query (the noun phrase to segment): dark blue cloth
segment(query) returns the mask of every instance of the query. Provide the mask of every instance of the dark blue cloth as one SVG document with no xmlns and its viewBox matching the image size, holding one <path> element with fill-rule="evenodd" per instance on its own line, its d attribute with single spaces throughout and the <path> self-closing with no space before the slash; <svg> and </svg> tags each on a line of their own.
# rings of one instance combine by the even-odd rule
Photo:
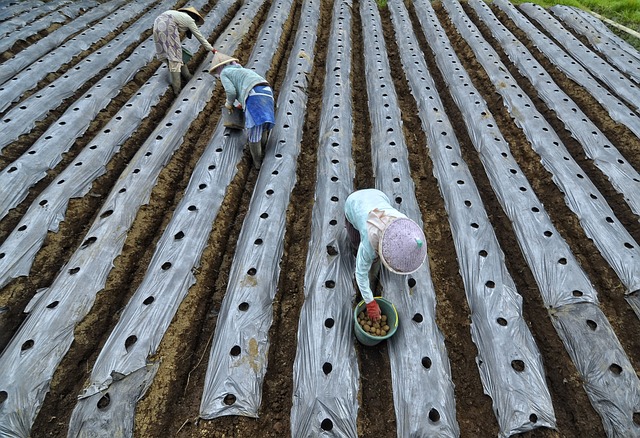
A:
<svg viewBox="0 0 640 438">
<path fill-rule="evenodd" d="M 245 128 L 250 129 L 256 126 L 264 125 L 263 128 L 268 130 L 272 129 L 275 123 L 274 102 L 272 89 L 266 85 L 258 85 L 252 89 L 246 101 L 245 116 Z"/>
</svg>

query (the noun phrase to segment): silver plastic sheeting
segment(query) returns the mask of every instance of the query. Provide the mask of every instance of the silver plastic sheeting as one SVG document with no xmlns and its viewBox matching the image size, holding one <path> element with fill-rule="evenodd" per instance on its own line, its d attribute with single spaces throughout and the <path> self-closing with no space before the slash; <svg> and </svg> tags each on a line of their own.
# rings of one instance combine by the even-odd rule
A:
<svg viewBox="0 0 640 438">
<path fill-rule="evenodd" d="M 612 144 L 604 142 L 600 132 L 587 117 L 554 82 L 542 66 L 538 64 L 523 44 L 517 41 L 513 36 L 496 18 L 485 4 L 477 0 L 470 0 L 470 3 L 476 12 L 483 20 L 494 36 L 501 43 L 511 60 L 516 64 L 523 75 L 528 77 L 543 97 L 562 119 L 568 120 L 568 125 L 573 126 L 572 130 L 574 137 L 580 139 L 588 157 L 594 160 L 595 164 L 607 175 L 614 188 L 624 195 L 625 199 L 631 208 L 636 214 L 640 214 L 640 189 L 637 182 L 640 178 L 637 171 L 630 165 Z M 636 289 L 627 289 L 625 297 L 634 310 L 636 314 L 640 316 L 640 299 Z"/>
<path fill-rule="evenodd" d="M 596 31 L 578 12 L 577 8 L 572 8 L 564 6 L 554 6 L 549 9 L 567 25 L 576 32 L 584 36 L 593 47 L 620 71 L 625 73 L 637 83 L 640 82 L 640 63 L 635 59 L 627 55 L 623 51 L 611 50 L 611 39 L 607 36 L 612 33 L 603 34 Z"/>
<path fill-rule="evenodd" d="M 579 63 L 575 62 L 571 56 L 557 45 L 554 41 L 547 37 L 520 13 L 511 2 L 503 0 L 494 0 L 493 4 L 502 10 L 528 37 L 532 42 L 549 60 L 553 64 L 571 79 L 586 89 L 603 107 L 612 119 L 627 126 L 640 139 L 640 118 L 636 112 L 630 109 L 619 99 L 607 89 L 600 84 L 588 71 L 581 67 Z"/>
<path fill-rule="evenodd" d="M 3 131 L 3 135 L 0 139 L 0 151 L 17 139 L 21 135 L 27 133 L 35 126 L 36 122 L 42 119 L 65 99 L 73 95 L 77 90 L 78 84 L 83 84 L 93 78 L 103 69 L 109 66 L 127 48 L 140 39 L 140 35 L 151 27 L 156 16 L 168 8 L 173 3 L 161 2 L 149 10 L 139 19 L 108 44 L 85 58 L 77 64 L 64 75 L 56 79 L 45 88 L 25 99 L 21 102 L 19 107 L 14 107 L 4 115 L 0 126 Z M 0 105 L 4 105 L 0 111 L 6 109 L 8 102 L 2 99 Z"/>
<path fill-rule="evenodd" d="M 640 289 L 640 247 L 618 220 L 603 196 L 567 151 L 558 135 L 511 75 L 495 51 L 486 41 L 476 38 L 466 24 L 458 27 L 459 32 L 466 38 L 480 63 L 485 69 L 497 92 L 501 95 L 515 122 L 524 132 L 532 147 L 540 155 L 542 164 L 552 175 L 555 183 L 565 196 L 565 201 L 570 209 L 576 214 L 587 236 L 592 239 L 603 256 L 614 270 L 629 292 Z"/>
<path fill-rule="evenodd" d="M 595 291 L 567 246 L 558 234 L 508 151 L 505 147 L 506 143 L 498 131 L 486 128 L 488 124 L 496 125 L 486 107 L 476 108 L 481 112 L 474 117 L 471 102 L 478 99 L 478 92 L 464 86 L 470 78 L 461 78 L 460 92 L 455 92 L 454 78 L 463 74 L 447 69 L 444 74 L 454 92 L 454 98 L 465 116 L 465 121 L 487 171 L 492 185 L 505 211 L 513 222 L 520 246 L 539 286 L 545 305 L 549 308 L 553 323 L 584 382 L 586 391 L 593 405 L 602 417 L 610 436 L 625 436 L 633 427 L 632 422 L 633 412 L 637 412 L 638 394 L 638 380 L 634 373 L 626 374 L 622 383 L 619 379 L 618 366 L 627 370 L 630 365 L 625 353 L 597 304 Z M 471 20 L 465 19 L 459 3 L 448 0 L 445 5 L 457 28 L 472 33 L 467 40 L 473 39 L 475 45 L 483 42 Z M 487 6 L 476 0 L 471 0 L 471 6 L 478 11 Z M 587 319 L 580 319 L 585 312 L 591 316 Z M 604 328 L 596 332 L 597 324 Z M 466 102 L 464 98 L 465 93 L 470 93 Z M 519 187 L 526 189 L 520 193 Z"/>
<path fill-rule="evenodd" d="M 409 276 L 393 274 L 381 268 L 381 281 L 385 298 L 389 299 L 397 308 L 399 324 L 397 331 L 388 341 L 397 429 L 396 433 L 399 438 L 426 436 L 451 437 L 460 435 L 456 420 L 455 401 L 449 363 L 443 337 L 435 322 L 435 294 L 427 260 L 419 270 Z M 373 167 L 376 178 L 375 187 L 387 194 L 393 206 L 422 226 L 421 214 L 415 196 L 415 187 L 409 171 L 408 154 L 403 132 L 399 106 L 390 72 L 381 22 L 376 3 L 372 0 L 361 2 L 362 33 L 368 37 L 364 39 L 365 69 L 371 126 L 371 140 Z"/>
<path fill-rule="evenodd" d="M 40 248 L 48 231 L 57 231 L 58 223 L 63 220 L 68 201 L 72 197 L 82 196 L 88 191 L 93 180 L 104 173 L 106 164 L 159 99 L 161 93 L 167 89 L 166 82 L 156 76 L 143 86 L 140 92 L 129 101 L 102 130 L 100 134 L 79 155 L 36 200 L 14 230 L 2 244 L 0 251 L 6 255 L 0 261 L 0 287 L 6 285 L 11 279 L 28 274 L 35 255 Z M 15 198 L 24 199 L 29 187 L 28 181 L 38 180 L 59 161 L 60 157 L 71 145 L 74 140 L 86 127 L 90 121 L 85 118 L 85 112 L 94 113 L 99 106 L 108 103 L 106 97 L 118 90 L 131 75 L 130 64 L 136 70 L 144 61 L 144 52 L 136 52 L 111 72 L 110 76 L 101 80 L 39 138 L 26 154 L 0 172 L 0 179 L 7 188 L 0 197 L 0 204 L 7 206 L 3 215 L 16 204 Z M 21 187 L 19 182 L 27 186 Z"/>
<path fill-rule="evenodd" d="M 74 18 L 81 14 L 86 8 L 92 8 L 99 4 L 96 0 L 86 0 L 75 2 L 68 0 L 49 1 L 37 8 L 19 16 L 18 20 L 10 20 L 2 24 L 5 35 L 0 40 L 0 52 L 8 50 L 17 42 L 28 38 L 35 35 L 39 32 L 44 31 L 54 24 L 63 24 L 70 18 Z"/>
<path fill-rule="evenodd" d="M 548 12 L 543 8 L 537 5 L 530 3 L 525 3 L 519 6 L 528 16 L 537 22 L 558 41 L 559 41 L 572 56 L 576 60 L 596 77 L 613 90 L 637 111 L 640 106 L 640 89 L 635 86 L 632 81 L 622 74 L 610 64 L 584 45 L 572 34 L 568 31 Z"/>
<path fill-rule="evenodd" d="M 583 379 L 585 389 L 593 407 L 600 414 L 607 438 L 640 438 L 640 430 L 633 416 L 640 411 L 640 381 L 605 315 L 596 305 L 589 303 L 581 304 L 569 305 L 551 312 L 551 320 L 566 346 L 567 350 Z"/>
<path fill-rule="evenodd" d="M 522 300 L 506 267 L 504 256 L 472 176 L 463 159 L 454 128 L 446 116 L 444 105 L 434 92 L 437 87 L 419 50 L 418 41 L 411 31 L 408 13 L 404 8 L 391 7 L 396 27 L 403 27 L 396 33 L 405 35 L 402 42 L 398 42 L 402 59 L 413 94 L 420 103 L 419 114 L 430 145 L 429 150 L 449 218 L 472 321 L 471 330 L 472 338 L 478 349 L 477 363 L 485 392 L 492 398 L 494 412 L 500 427 L 499 436 L 505 437 L 540 427 L 555 427 L 555 415 L 546 382 L 541 356 L 522 314 Z M 439 67 L 446 80 L 452 82 L 465 74 L 429 2 L 419 1 L 414 4 L 426 38 L 431 44 Z M 472 91 L 467 81 L 450 84 L 449 88 L 462 111 L 483 117 L 482 102 L 477 92 Z M 469 102 L 469 94 L 474 94 L 475 98 Z"/>
<path fill-rule="evenodd" d="M 582 146 L 586 154 L 594 163 L 608 178 L 616 190 L 623 195 L 626 201 L 634 213 L 640 214 L 640 175 L 620 153 L 609 140 L 569 96 L 557 85 L 549 74 L 521 42 L 498 21 L 485 3 L 476 0 L 471 2 L 478 15 L 482 17 L 494 37 L 500 42 L 508 57 L 518 68 L 519 72 L 529 80 L 547 106 L 555 112 L 559 119 L 563 121 L 566 127 Z"/>
<path fill-rule="evenodd" d="M 36 254 L 42 245 L 48 231 L 57 232 L 59 222 L 63 220 L 69 199 L 85 195 L 94 180 L 105 172 L 105 168 L 110 159 L 117 153 L 120 147 L 130 136 L 168 88 L 166 66 L 161 66 L 158 71 L 114 116 L 102 129 L 100 133 L 83 149 L 73 161 L 35 200 L 21 219 L 19 224 L 5 240 L 0 247 L 0 252 L 6 255 L 0 261 L 0 287 L 7 284 L 11 279 L 28 274 Z M 207 21 L 200 29 L 205 35 L 211 28 L 211 22 Z M 64 130 L 55 130 L 59 136 L 51 139 L 61 143 Z M 47 146 L 55 147 L 55 142 Z"/>
<path fill-rule="evenodd" d="M 112 157 L 119 151 L 120 147 L 133 133 L 167 89 L 166 72 L 161 70 L 162 75 L 156 74 L 140 88 L 139 92 L 106 124 L 102 130 L 54 180 L 38 195 L 12 232 L 0 245 L 0 253 L 5 255 L 0 261 L 0 287 L 7 285 L 12 279 L 29 274 L 33 262 L 49 231 L 57 232 L 59 223 L 64 219 L 69 200 L 86 194 L 90 189 L 93 182 L 106 171 L 106 167 Z"/>
<path fill-rule="evenodd" d="M 130 429 L 121 422 L 129 422 L 137 401 L 145 393 L 138 390 L 140 386 L 148 388 L 160 363 L 150 363 L 149 358 L 156 353 L 159 344 L 189 288 L 196 281 L 192 271 L 199 265 L 201 255 L 229 184 L 237 172 L 237 165 L 242 157 L 245 137 L 242 132 L 228 132 L 220 122 L 210 142 L 197 164 L 183 198 L 158 243 L 157 248 L 143 280 L 123 312 L 116 326 L 103 347 L 92 371 L 89 386 L 84 390 L 72 415 L 68 436 L 114 436 L 119 429 Z M 254 1 L 246 4 L 236 13 L 237 17 L 224 34 L 229 37 L 227 43 L 216 44 L 219 50 L 232 54 L 250 28 L 251 21 L 263 3 Z M 207 16 L 201 30 L 215 29 L 233 4 L 233 0 L 217 2 L 216 9 Z M 108 396 L 109 410 L 98 409 L 98 400 Z M 265 57 L 262 70 L 266 70 L 270 60 Z"/>
<path fill-rule="evenodd" d="M 639 318 L 640 316 L 640 290 L 636 290 L 626 295 L 625 298 L 634 311 Z"/>
<path fill-rule="evenodd" d="M 269 343 L 268 333 L 273 319 L 272 303 L 276 293 L 284 241 L 287 208 L 296 179 L 296 164 L 299 153 L 307 101 L 307 75 L 312 71 L 317 28 L 319 21 L 319 4 L 313 0 L 303 2 L 298 29 L 289 59 L 287 71 L 278 96 L 275 126 L 272 130 L 247 214 L 242 227 L 229 277 L 227 290 L 221 306 L 212 344 L 200 409 L 200 418 L 209 419 L 226 415 L 238 415 L 257 417 L 262 397 L 262 384 L 267 367 Z M 291 2 L 273 2 L 270 14 L 273 29 L 281 27 L 291 10 Z"/>
<path fill-rule="evenodd" d="M 592 32 L 598 35 L 603 40 L 607 41 L 608 45 L 614 50 L 620 50 L 625 53 L 618 55 L 622 57 L 628 57 L 627 61 L 634 64 L 640 63 L 640 52 L 626 41 L 611 31 L 611 29 L 602 21 L 588 12 L 574 7 L 564 6 L 560 7 L 559 5 L 553 8 L 567 9 L 573 11 L 579 16 L 584 27 L 580 32 Z M 551 9 L 555 12 L 558 13 L 556 9 Z"/>
<path fill-rule="evenodd" d="M 185 132 L 211 97 L 215 83 L 213 78 L 205 71 L 191 79 L 189 87 L 184 88 L 168 112 L 168 116 L 159 125 L 140 148 L 104 203 L 85 240 L 70 258 L 50 287 L 41 290 L 33 299 L 27 309 L 29 314 L 0 357 L 0 367 L 3 371 L 3 379 L 0 383 L 0 391 L 6 392 L 7 396 L 0 409 L 0 433 L 15 434 L 27 436 L 47 392 L 53 373 L 72 343 L 75 325 L 85 317 L 93 304 L 96 294 L 103 289 L 107 277 L 113 266 L 113 261 L 121 252 L 127 233 L 141 205 L 147 202 L 160 172 L 182 141 Z M 164 10 L 172 4 L 167 1 L 160 5 Z"/>
<path fill-rule="evenodd" d="M 51 50 L 43 51 L 38 44 L 47 43 L 44 49 L 51 44 L 46 37 L 28 48 L 17 56 L 4 63 L 0 67 L 4 84 L 0 88 L 0 111 L 4 111 L 27 91 L 33 88 L 51 72 L 57 70 L 66 63 L 73 62 L 73 58 L 79 55 L 101 39 L 106 37 L 116 28 L 122 25 L 143 11 L 152 1 L 148 0 L 144 2 L 131 2 L 120 9 L 117 14 L 111 14 L 106 18 L 80 34 L 66 41 L 60 46 L 56 46 Z M 82 27 L 77 27 L 75 21 L 71 24 L 60 28 L 49 36 L 57 36 L 58 32 L 63 32 L 63 36 L 69 32 L 76 32 Z M 60 83 L 62 79 L 58 78 L 53 84 Z M 83 21 L 79 18 L 78 26 L 82 25 Z M 38 55 L 38 59 L 31 59 Z M 29 68 L 25 68 L 28 64 Z"/>
<path fill-rule="evenodd" d="M 89 399 L 94 405 L 93 410 L 98 412 L 98 402 L 103 409 L 99 411 L 104 415 L 87 416 L 80 419 L 73 417 L 71 421 L 83 421 L 79 424 L 72 422 L 67 437 L 116 438 L 132 437 L 134 429 L 135 409 L 135 403 L 144 396 L 159 366 L 159 362 L 150 363 L 128 375 L 126 379 L 120 380 L 120 376 L 114 374 L 114 381 L 110 387 L 110 391 L 103 396 L 99 396 Z M 118 396 L 126 394 L 126 399 Z M 112 395 L 116 394 L 115 400 Z"/>
<path fill-rule="evenodd" d="M 0 3 L 0 20 L 5 20 L 12 16 L 11 19 L 22 23 L 21 25 L 27 24 L 27 19 L 26 12 L 35 8 L 41 7 L 45 3 L 39 0 L 26 0 L 22 1 L 8 0 L 2 0 Z M 26 16 L 25 19 L 21 16 Z"/>
<path fill-rule="evenodd" d="M 0 64 L 0 84 L 3 84 L 15 75 L 48 53 L 52 52 L 70 37 L 78 32 L 79 29 L 84 29 L 95 21 L 103 18 L 122 6 L 126 0 L 114 0 L 103 3 L 98 7 L 93 8 L 72 22 L 71 25 L 61 27 L 55 30 L 35 43 L 20 51 L 19 56 L 15 56 Z M 48 67 L 40 69 L 46 74 L 56 68 Z M 19 85 L 14 82 L 13 86 Z"/>
<path fill-rule="evenodd" d="M 471 78 L 464 70 L 460 69 L 460 62 L 449 43 L 445 44 L 445 37 L 440 33 L 432 33 L 427 25 L 431 21 L 436 20 L 432 9 L 425 10 L 421 1 L 415 5 L 424 30 L 435 39 L 442 41 L 441 50 L 436 52 L 436 61 L 452 93 L 453 98 L 464 117 L 467 129 L 482 162 L 493 189 L 501 205 L 512 222 L 521 249 L 537 281 L 544 301 L 547 307 L 556 308 L 569 304 L 588 302 L 597 304 L 597 295 L 589 279 L 583 271 L 568 245 L 557 231 L 533 189 L 510 152 L 508 145 L 501 132 L 495 128 L 497 124 L 486 103 L 472 84 Z M 557 264 L 558 254 L 566 259 L 566 264 Z M 477 2 L 470 0 L 473 7 Z"/>
<path fill-rule="evenodd" d="M 150 36 L 127 58 L 112 69 L 80 98 L 71 104 L 70 108 L 47 129 L 27 151 L 0 171 L 0 186 L 4 187 L 0 200 L 0 218 L 5 217 L 9 210 L 15 207 L 27 197 L 30 188 L 46 176 L 48 171 L 56 166 L 78 138 L 82 136 L 96 117 L 134 76 L 155 57 L 155 48 L 153 40 Z"/>
<path fill-rule="evenodd" d="M 354 168 L 351 153 L 351 140 L 353 136 L 350 75 L 351 69 L 351 0 L 334 2 L 332 27 L 327 50 L 332 54 L 327 60 L 322 112 L 320 120 L 317 175 L 323 175 L 317 182 L 312 218 L 312 231 L 306 265 L 305 284 L 305 301 L 301 309 L 297 341 L 297 352 L 293 367 L 293 404 L 291 412 L 291 438 L 317 437 L 323 434 L 339 437 L 357 437 L 358 387 L 359 373 L 354 346 L 353 298 L 355 291 L 353 285 L 354 260 L 344 227 L 344 202 L 353 189 Z"/>
<path fill-rule="evenodd" d="M 16 2 L 12 5 L 0 6 L 4 10 L 0 14 L 0 21 L 2 21 L 2 28 L 0 31 L 0 36 L 12 42 L 9 47 L 15 43 L 15 39 L 10 35 L 15 31 L 31 24 L 44 16 L 48 16 L 47 19 L 50 20 L 53 12 L 62 5 L 70 3 L 68 0 L 59 1 L 51 1 L 44 3 L 41 2 L 36 9 L 35 5 L 27 6 L 29 2 Z M 55 14 L 55 19 L 60 20 L 64 19 L 59 14 Z M 18 3 L 24 3 L 19 8 Z M 28 34 L 32 35 L 38 31 Z"/>
</svg>

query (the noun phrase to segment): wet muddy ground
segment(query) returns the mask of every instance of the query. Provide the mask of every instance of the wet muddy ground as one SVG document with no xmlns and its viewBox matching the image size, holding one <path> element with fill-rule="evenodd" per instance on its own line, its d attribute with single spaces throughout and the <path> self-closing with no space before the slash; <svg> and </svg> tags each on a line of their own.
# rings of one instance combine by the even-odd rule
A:
<svg viewBox="0 0 640 438">
<path fill-rule="evenodd" d="M 232 416 L 203 421 L 198 416 L 208 358 L 237 243 L 259 172 L 252 167 L 248 149 L 226 194 L 195 275 L 196 281 L 180 306 L 152 360 L 162 360 L 157 375 L 137 407 L 134 432 L 137 437 L 248 437 L 289 436 L 298 321 L 304 298 L 304 276 L 316 182 L 317 148 L 325 69 L 333 1 L 321 0 L 321 12 L 313 71 L 309 77 L 307 110 L 295 185 L 288 208 L 284 249 L 270 332 L 270 348 L 259 418 Z M 142 206 L 127 234 L 125 245 L 88 315 L 75 327 L 74 342 L 55 372 L 49 391 L 32 427 L 32 437 L 65 437 L 77 396 L 85 386 L 95 360 L 123 310 L 141 282 L 160 238 L 218 121 L 224 97 L 217 89 L 160 175 L 148 203 Z M 476 364 L 477 349 L 471 338 L 469 310 L 445 206 L 434 173 L 427 140 L 403 69 L 389 10 L 379 10 L 409 153 L 412 176 L 428 242 L 428 256 L 437 300 L 436 321 L 444 336 L 455 390 L 457 419 L 462 437 L 497 436 L 499 430 L 490 399 L 484 392 Z M 506 259 L 506 265 L 523 299 L 524 317 L 539 348 L 557 420 L 557 430 L 541 428 L 521 435 L 529 437 L 582 437 L 606 436 L 599 415 L 592 407 L 580 377 L 551 322 L 532 273 L 523 257 L 511 224 L 500 205 L 464 125 L 461 114 L 448 90 L 428 42 L 421 32 L 416 32 L 424 55 L 458 139 Z M 635 369 L 640 369 L 640 322 L 624 298 L 625 288 L 565 202 L 564 197 L 519 128 L 464 39 L 459 34 L 441 4 L 435 2 L 435 11 L 465 69 L 486 101 L 517 162 L 599 294 L 600 305 Z M 18 277 L 0 290 L 0 350 L 4 350 L 27 316 L 23 311 L 39 289 L 49 287 L 72 254 L 81 245 L 103 202 L 137 150 L 167 113 L 175 98 L 168 84 L 166 93 L 110 162 L 85 196 L 72 200 L 57 232 L 49 232 L 27 276 Z M 372 347 L 356 346 L 361 373 L 358 430 L 360 437 L 396 437 L 396 426 L 387 344 Z M 640 238 L 638 219 L 611 184 L 511 62 L 470 7 L 464 9 L 496 49 L 514 77 L 555 130 L 585 173 L 605 196 L 619 220 L 637 242 Z M 555 67 L 501 11 L 492 7 L 499 20 L 523 42 L 551 75 L 634 167 L 640 169 L 640 141 L 628 128 L 614 121 L 591 94 Z M 354 188 L 374 186 L 370 147 L 371 129 L 364 69 L 363 38 L 358 0 L 354 0 L 352 37 L 353 131 Z M 53 169 L 29 191 L 27 198 L 0 220 L 0 242 L 9 236 L 36 197 L 60 174 L 160 65 L 156 59 L 138 73 L 105 108 Z M 2 150 L 0 165 L 3 169 L 22 155 L 71 104 L 105 74 L 104 70 L 53 111 L 32 130 Z M 283 80 L 303 3 L 294 1 L 278 53 L 268 75 L 276 91 Z M 123 29 L 119 29 L 58 70 L 51 72 L 21 100 L 42 89 L 74 67 L 74 63 L 105 45 Z M 254 18 L 254 25 L 235 54 L 245 63 L 270 5 L 268 1 Z M 56 26 L 17 43 L 1 56 L 5 63 L 61 25 Z M 240 1 L 208 39 L 214 43 L 239 8 Z M 406 2 L 415 29 L 420 27 L 412 2 Z M 206 58 L 203 49 L 190 62 L 192 69 Z M 211 0 L 203 12 L 210 10 L 216 2 Z M 21 104 L 16 101 L 4 114 Z"/>
</svg>

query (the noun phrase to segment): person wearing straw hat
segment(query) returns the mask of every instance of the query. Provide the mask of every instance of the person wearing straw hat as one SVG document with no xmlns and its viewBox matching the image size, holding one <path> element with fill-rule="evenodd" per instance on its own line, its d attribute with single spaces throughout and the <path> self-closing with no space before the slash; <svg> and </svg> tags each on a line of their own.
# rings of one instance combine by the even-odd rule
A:
<svg viewBox="0 0 640 438">
<path fill-rule="evenodd" d="M 153 29 L 153 37 L 155 45 L 157 58 L 162 61 L 166 62 L 169 69 L 170 80 L 174 93 L 177 94 L 181 91 L 181 74 L 185 81 L 190 80 L 192 76 L 188 68 L 183 62 L 182 48 L 180 38 L 180 32 L 185 32 L 188 39 L 193 35 L 207 51 L 214 51 L 213 47 L 204 37 L 197 26 L 204 24 L 204 19 L 198 11 L 192 7 L 184 7 L 176 10 L 170 10 L 163 13 L 155 19 Z"/>
<path fill-rule="evenodd" d="M 371 285 L 377 277 L 381 263 L 385 268 L 394 273 L 404 275 L 411 274 L 420 268 L 426 259 L 426 239 L 422 228 L 415 222 L 399 211 L 392 207 L 386 194 L 376 189 L 363 189 L 350 193 L 345 202 L 345 225 L 348 236 L 355 250 L 357 247 L 355 273 L 356 283 L 365 302 L 368 316 L 373 320 L 379 319 L 381 314 L 379 306 L 374 298 Z"/>
<path fill-rule="evenodd" d="M 228 111 L 233 111 L 234 106 L 244 112 L 244 128 L 247 134 L 249 148 L 255 169 L 260 169 L 262 160 L 263 148 L 266 144 L 269 132 L 273 128 L 275 121 L 273 91 L 266 79 L 253 70 L 242 67 L 237 59 L 215 50 L 209 71 L 213 75 L 219 78 L 224 88 L 226 96 L 225 107 Z"/>
</svg>

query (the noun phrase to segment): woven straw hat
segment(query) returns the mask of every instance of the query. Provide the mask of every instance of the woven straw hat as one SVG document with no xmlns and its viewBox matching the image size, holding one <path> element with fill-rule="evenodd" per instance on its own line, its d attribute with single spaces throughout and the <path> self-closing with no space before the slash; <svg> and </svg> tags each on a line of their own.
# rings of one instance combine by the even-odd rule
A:
<svg viewBox="0 0 640 438">
<path fill-rule="evenodd" d="M 214 70 L 222 65 L 227 64 L 234 61 L 238 63 L 238 59 L 225 54 L 218 51 L 216 51 L 211 62 L 209 70 L 210 73 L 213 74 Z"/>
<path fill-rule="evenodd" d="M 193 7 L 182 7 L 184 8 L 179 8 L 178 11 L 184 12 L 189 14 L 196 22 L 199 26 L 200 25 L 204 24 L 204 19 L 200 13 Z"/>
<path fill-rule="evenodd" d="M 379 241 L 378 252 L 382 262 L 386 268 L 395 273 L 404 275 L 413 273 L 421 267 L 426 258 L 427 250 L 426 239 L 422 229 L 413 220 L 406 218 L 397 218 L 388 225 L 383 231 Z"/>
</svg>

